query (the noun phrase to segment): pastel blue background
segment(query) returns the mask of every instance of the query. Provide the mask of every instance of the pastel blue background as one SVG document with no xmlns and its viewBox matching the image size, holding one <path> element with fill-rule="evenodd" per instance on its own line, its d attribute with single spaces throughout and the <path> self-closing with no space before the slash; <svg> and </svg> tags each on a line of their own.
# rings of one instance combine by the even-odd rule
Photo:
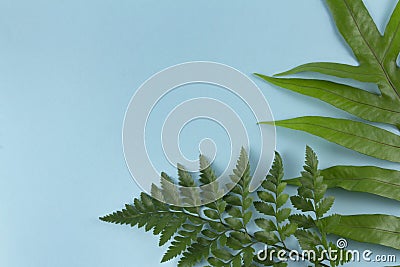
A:
<svg viewBox="0 0 400 267">
<path fill-rule="evenodd" d="M 120 208 L 140 194 L 140 190 L 131 178 L 125 165 L 121 143 L 121 128 L 125 110 L 131 97 L 140 84 L 153 74 L 171 65 L 192 60 L 210 60 L 230 65 L 249 75 L 254 72 L 272 74 L 309 61 L 334 61 L 355 64 L 353 57 L 339 36 L 322 1 L 281 0 L 277 1 L 189 1 L 185 0 L 167 1 L 144 0 L 138 1 L 98 1 L 0 0 L 0 242 L 0 266 L 12 267 L 29 266 L 47 267 L 62 266 L 176 266 L 176 260 L 160 265 L 159 261 L 165 248 L 157 248 L 157 238 L 143 231 L 99 222 L 98 217 Z M 277 129 L 278 138 L 277 147 L 285 159 L 287 177 L 296 175 L 301 168 L 305 144 L 309 144 L 318 152 L 322 167 L 338 164 L 375 164 L 395 168 L 399 166 L 364 156 L 308 135 L 283 129 Z M 279 89 L 252 77 L 264 92 L 277 119 L 309 114 L 317 114 L 351 118 L 351 116 L 318 101 Z M 332 194 L 337 197 L 334 211 L 342 213 L 383 213 L 399 215 L 398 203 L 374 196 L 335 190 Z M 379 1 L 369 0 L 365 2 L 382 31 L 396 2 L 392 0 Z M 188 128 L 182 139 L 184 151 L 190 156 L 196 156 L 197 143 L 189 137 L 194 132 L 206 138 L 206 128 L 199 123 Z M 400 254 L 386 248 L 360 244 L 350 241 L 350 248 L 372 249 L 375 254 L 396 254 L 399 262 Z M 153 158 L 157 166 L 171 172 L 173 168 L 162 165 L 162 158 Z M 176 98 L 191 98 L 189 91 L 183 91 Z M 226 134 L 215 126 L 208 126 L 216 129 L 222 139 Z M 350 266 L 365 266 L 361 262 Z M 380 266 L 374 262 L 369 266 Z"/>
</svg>

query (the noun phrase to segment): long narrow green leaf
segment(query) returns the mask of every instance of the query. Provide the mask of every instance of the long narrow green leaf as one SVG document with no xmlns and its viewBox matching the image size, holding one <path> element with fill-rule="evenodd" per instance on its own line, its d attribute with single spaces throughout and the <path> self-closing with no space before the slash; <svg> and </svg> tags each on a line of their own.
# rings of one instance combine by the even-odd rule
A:
<svg viewBox="0 0 400 267">
<path fill-rule="evenodd" d="M 372 214 L 370 215 L 353 215 L 345 216 L 341 215 L 339 223 L 329 223 L 330 217 L 326 218 L 328 227 L 327 232 L 346 238 L 361 242 L 377 244 L 398 249 L 400 249 L 400 218 L 394 216 L 378 214 Z"/>
<path fill-rule="evenodd" d="M 349 191 L 362 192 L 369 193 L 400 201 L 400 171 L 385 169 L 373 166 L 336 166 L 321 170 L 321 174 L 324 178 L 324 182 L 331 188 L 339 187 Z M 300 184 L 299 177 L 285 181 L 289 184 L 296 185 Z"/>
<path fill-rule="evenodd" d="M 310 116 L 284 120 L 275 122 L 275 124 L 275 125 L 302 131 L 315 135 L 345 147 L 367 155 L 386 160 L 396 162 L 400 162 L 400 136 L 380 128 L 363 123 L 350 120 L 315 116 Z M 261 122 L 265 124 L 273 124 L 274 122 Z"/>
<path fill-rule="evenodd" d="M 375 73 L 380 74 L 383 76 L 378 83 L 381 93 L 391 98 L 399 100 L 400 96 L 398 85 L 393 79 L 396 75 L 393 75 L 393 68 L 386 69 L 382 63 L 387 55 L 388 48 L 384 38 L 379 33 L 362 0 L 327 0 L 327 3 L 335 20 L 337 27 L 342 35 L 353 51 L 361 66 L 368 66 Z M 385 32 L 389 37 L 393 31 L 391 27 Z M 396 9 L 392 16 L 398 16 L 398 11 Z M 392 35 L 397 36 L 399 34 L 395 33 Z"/>
<path fill-rule="evenodd" d="M 359 64 L 355 66 L 343 64 L 322 62 L 305 64 L 275 76 L 291 75 L 301 72 L 315 72 L 342 78 L 347 78 L 376 84 L 380 90 L 381 96 L 376 96 L 349 86 L 317 80 L 292 79 L 286 80 L 267 77 L 261 77 L 266 81 L 293 91 L 319 99 L 366 120 L 391 124 L 397 126 L 400 130 L 400 69 L 397 62 L 400 50 L 400 0 L 396 5 L 383 37 L 379 32 L 362 0 L 326 0 L 328 6 L 339 31 L 351 49 Z M 276 125 L 297 130 L 304 131 L 358 152 L 377 158 L 400 163 L 400 136 L 380 128 L 356 121 L 323 117 L 302 117 L 275 122 Z M 400 201 L 400 172 L 376 167 L 335 166 L 331 168 L 321 171 L 325 182 L 331 187 L 339 187 L 352 191 L 367 192 Z M 340 216 L 340 224 L 328 223 L 330 232 L 344 237 L 362 242 L 377 244 L 400 249 L 400 218 L 394 216 L 378 214 L 374 215 L 362 215 Z M 299 179 L 293 179 L 286 182 L 298 185 Z M 264 122 L 269 124 L 273 122 Z"/>
<path fill-rule="evenodd" d="M 397 95 L 400 99 L 400 70 L 396 62 L 399 55 L 400 49 L 400 4 L 398 3 L 391 17 L 385 32 L 384 38 L 384 43 L 386 46 L 384 52 L 384 56 L 381 63 L 386 71 L 387 78 L 390 82 L 389 85 L 397 90 Z"/>
<path fill-rule="evenodd" d="M 302 72 L 315 72 L 327 75 L 334 76 L 341 78 L 349 78 L 357 80 L 363 82 L 369 82 L 373 83 L 377 82 L 382 78 L 381 75 L 375 73 L 372 69 L 365 65 L 361 66 L 353 66 L 344 64 L 325 62 L 318 62 L 314 63 L 309 63 L 298 66 L 290 70 L 280 73 L 273 75 L 277 77 L 296 74 Z"/>
<path fill-rule="evenodd" d="M 393 61 L 399 54 L 400 50 L 400 5 L 396 5 L 395 9 L 392 14 L 388 24 L 386 28 L 384 36 L 383 43 L 385 46 L 385 50 L 383 58 L 383 60 L 388 59 Z"/>
<path fill-rule="evenodd" d="M 400 71 L 396 63 L 400 50 L 400 3 L 397 4 L 383 36 L 379 32 L 362 0 L 327 0 L 327 3 L 339 31 L 352 50 L 355 56 L 359 62 L 359 66 L 354 66 L 343 64 L 322 62 L 305 64 L 294 68 L 288 71 L 275 75 L 280 76 L 294 74 L 301 72 L 316 72 L 337 77 L 354 79 L 364 82 L 371 82 L 377 84 L 384 97 L 381 99 L 390 98 L 398 107 L 400 104 Z"/>
<path fill-rule="evenodd" d="M 281 79 L 270 77 L 260 74 L 255 74 L 259 77 L 271 83 L 298 93 L 319 99 L 345 111 L 370 121 L 394 124 L 395 125 L 400 125 L 400 106 L 396 107 L 388 98 L 383 99 L 376 95 L 360 89 L 355 88 L 350 86 L 322 80 L 290 78 Z"/>
<path fill-rule="evenodd" d="M 381 50 L 382 47 L 381 36 L 377 28 L 363 2 L 364 1 L 344 0 L 327 0 L 327 3 L 335 20 L 337 27 L 342 35 L 353 51 L 360 63 L 376 63 L 375 58 L 381 59 L 383 57 L 383 53 L 377 53 L 373 50 Z"/>
</svg>

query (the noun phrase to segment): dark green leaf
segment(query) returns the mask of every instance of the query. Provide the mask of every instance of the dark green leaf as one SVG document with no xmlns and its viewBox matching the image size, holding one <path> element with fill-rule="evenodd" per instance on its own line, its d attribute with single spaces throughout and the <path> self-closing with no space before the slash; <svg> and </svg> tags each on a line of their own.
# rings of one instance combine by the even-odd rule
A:
<svg viewBox="0 0 400 267">
<path fill-rule="evenodd" d="M 241 200 L 238 196 L 230 195 L 226 195 L 224 198 L 225 201 L 229 204 L 235 206 L 240 206 L 242 205 L 242 201 Z"/>
<path fill-rule="evenodd" d="M 260 199 L 266 202 L 271 203 L 275 203 L 275 199 L 273 195 L 267 192 L 263 191 L 258 191 L 257 193 Z"/>
<path fill-rule="evenodd" d="M 277 237 L 275 233 L 271 232 L 260 231 L 254 233 L 254 237 L 259 241 L 266 244 L 272 245 L 276 244 L 280 241 L 278 237 Z"/>
<path fill-rule="evenodd" d="M 243 251 L 243 266 L 246 267 L 250 267 L 253 260 L 254 250 L 252 247 L 246 247 Z"/>
<path fill-rule="evenodd" d="M 276 194 L 278 195 L 282 194 L 285 189 L 287 185 L 285 182 L 279 182 L 279 183 L 277 187 Z"/>
<path fill-rule="evenodd" d="M 322 201 L 318 203 L 316 209 L 316 214 L 318 218 L 322 217 L 324 214 L 330 210 L 333 204 L 335 199 L 332 195 L 321 200 Z"/>
<path fill-rule="evenodd" d="M 272 221 L 267 219 L 259 218 L 260 219 L 256 219 L 255 222 L 258 227 L 268 232 L 276 231 L 277 230 L 276 225 Z"/>
<path fill-rule="evenodd" d="M 213 266 L 220 267 L 224 267 L 227 265 L 224 262 L 216 258 L 212 257 L 210 257 L 209 259 L 208 257 L 208 262 Z"/>
<path fill-rule="evenodd" d="M 247 211 L 247 213 L 246 211 L 243 217 L 243 221 L 246 226 L 250 221 L 252 217 L 252 213 L 251 211 Z"/>
<path fill-rule="evenodd" d="M 294 234 L 298 228 L 298 225 L 293 223 L 289 223 L 285 225 L 282 229 L 282 233 L 284 238 L 286 238 Z"/>
<path fill-rule="evenodd" d="M 243 224 L 241 220 L 236 218 L 230 217 L 225 219 L 225 222 L 234 229 L 241 229 L 243 226 Z"/>
<path fill-rule="evenodd" d="M 254 205 L 257 211 L 263 214 L 271 216 L 275 216 L 275 211 L 274 207 L 270 204 L 269 204 L 262 202 L 255 202 Z"/>
<path fill-rule="evenodd" d="M 203 235 L 209 238 L 213 238 L 212 239 L 218 236 L 218 233 L 216 233 L 208 229 L 204 229 L 202 232 Z"/>
<path fill-rule="evenodd" d="M 279 208 L 283 206 L 288 201 L 289 195 L 287 194 L 282 194 L 280 195 L 279 195 L 276 201 L 277 208 Z"/>
<path fill-rule="evenodd" d="M 319 236 L 315 233 L 311 231 L 307 230 L 297 230 L 295 233 L 295 235 L 299 242 L 302 249 L 305 250 L 316 250 L 314 249 L 322 243 L 322 242 Z"/>
<path fill-rule="evenodd" d="M 291 211 L 291 209 L 289 208 L 283 208 L 285 209 L 280 209 L 276 214 L 276 218 L 278 223 L 282 222 L 289 218 Z"/>
<path fill-rule="evenodd" d="M 211 251 L 213 255 L 222 260 L 227 261 L 231 259 L 233 255 L 228 252 L 227 250 L 221 249 L 216 249 Z"/>
<path fill-rule="evenodd" d="M 240 241 L 242 245 L 250 244 L 252 241 L 248 234 L 241 232 L 232 232 L 230 236 Z"/>
<path fill-rule="evenodd" d="M 290 198 L 292 203 L 295 208 L 304 212 L 311 211 L 315 210 L 314 209 L 314 207 L 311 201 L 309 200 L 307 200 L 298 196 L 293 196 L 291 197 Z"/>
<path fill-rule="evenodd" d="M 219 219 L 219 215 L 216 211 L 209 209 L 205 210 L 204 211 L 204 215 L 211 219 L 215 219 L 213 220 Z"/>
<path fill-rule="evenodd" d="M 242 246 L 241 242 L 237 239 L 231 236 L 231 233 L 227 240 L 226 245 L 230 248 L 234 250 L 238 250 L 242 249 L 243 246 Z"/>
<path fill-rule="evenodd" d="M 314 221 L 311 216 L 307 215 L 299 214 L 294 214 L 289 217 L 290 222 L 297 225 L 302 228 L 307 229 L 311 228 L 316 227 Z"/>
</svg>

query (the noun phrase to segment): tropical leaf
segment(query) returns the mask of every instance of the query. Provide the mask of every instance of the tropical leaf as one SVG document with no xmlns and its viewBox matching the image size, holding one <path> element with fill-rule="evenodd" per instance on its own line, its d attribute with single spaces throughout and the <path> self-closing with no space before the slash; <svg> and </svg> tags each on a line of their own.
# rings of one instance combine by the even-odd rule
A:
<svg viewBox="0 0 400 267">
<path fill-rule="evenodd" d="M 363 82 L 368 82 L 377 84 L 383 96 L 381 101 L 386 101 L 385 98 L 389 98 L 399 105 L 400 96 L 399 92 L 400 85 L 399 70 L 397 66 L 396 61 L 400 51 L 400 5 L 397 4 L 386 28 L 384 36 L 381 36 L 362 0 L 326 0 L 332 15 L 341 34 L 352 50 L 359 63 L 359 66 L 325 62 L 311 63 L 305 64 L 288 71 L 278 74 L 280 76 L 299 73 L 300 72 L 316 72 L 337 77 L 354 79 Z"/>
<path fill-rule="evenodd" d="M 348 85 L 336 83 L 329 81 L 309 79 L 301 79 L 297 78 L 287 79 L 279 79 L 259 74 L 256 75 L 273 84 L 301 94 L 313 97 L 319 99 L 347 112 L 357 116 L 363 119 L 375 122 L 387 123 L 395 125 L 400 125 L 400 105 L 389 98 L 383 98 L 379 96 L 361 89 L 356 88 Z"/>
<path fill-rule="evenodd" d="M 324 178 L 324 182 L 331 188 L 338 187 L 350 191 L 361 192 L 365 192 L 400 201 L 400 172 L 395 170 L 386 169 L 372 166 L 335 166 L 322 170 L 321 169 L 321 174 Z M 300 185 L 299 177 L 294 179 L 285 180 L 288 184 L 295 185 Z"/>
<path fill-rule="evenodd" d="M 400 136 L 377 127 L 363 123 L 349 120 L 315 116 L 308 116 L 299 118 L 277 121 L 276 120 L 275 125 L 297 130 L 304 131 L 323 138 L 327 140 L 356 151 L 373 157 L 395 162 L 400 162 Z M 271 124 L 274 122 L 261 122 L 264 124 Z"/>
<path fill-rule="evenodd" d="M 359 63 L 359 66 L 325 62 L 321 62 L 305 64 L 275 76 L 280 76 L 296 74 L 300 72 L 315 72 L 340 78 L 347 78 L 378 85 L 381 95 L 376 95 L 358 88 L 325 80 L 289 78 L 285 79 L 274 78 L 258 74 L 258 76 L 271 83 L 298 93 L 317 98 L 354 115 L 366 120 L 394 125 L 400 129 L 400 71 L 396 62 L 400 51 L 400 3 L 397 3 L 395 9 L 390 18 L 383 37 L 379 32 L 362 0 L 326 0 L 339 31 L 352 50 Z M 314 117 L 304 117 L 295 119 L 277 122 L 277 125 L 307 132 L 361 153 L 378 158 L 395 162 L 400 162 L 400 139 L 398 135 L 364 123 L 330 118 Z M 369 166 L 336 166 L 320 171 L 329 187 L 340 187 L 348 190 L 370 193 L 393 199 L 399 200 L 399 189 L 400 177 L 398 171 Z M 375 214 L 371 215 L 359 215 L 341 216 L 338 224 L 328 224 L 331 232 L 358 241 L 379 244 L 399 249 L 400 240 L 399 229 L 399 218 L 387 215 Z M 296 217 L 297 222 L 307 224 L 308 220 L 303 217 Z M 288 183 L 300 185 L 300 178 L 287 181 Z"/>
<path fill-rule="evenodd" d="M 365 120 L 393 125 L 400 129 L 400 69 L 396 62 L 399 56 L 400 48 L 400 2 L 397 3 L 388 23 L 383 36 L 379 32 L 362 0 L 326 0 L 328 6 L 338 29 L 359 63 L 358 66 L 326 62 L 308 63 L 274 76 L 292 75 L 302 72 L 313 72 L 340 78 L 346 78 L 368 83 L 374 83 L 380 89 L 380 95 L 373 94 L 362 89 L 339 83 L 320 79 L 278 78 L 257 74 L 262 79 L 277 86 L 288 89 L 294 92 L 316 98 Z M 399 135 L 365 123 L 350 120 L 311 116 L 279 121 L 275 125 L 297 130 L 304 131 L 358 152 L 380 159 L 396 162 L 400 162 L 400 139 Z M 365 192 L 400 201 L 400 172 L 372 166 L 334 166 L 320 172 L 329 187 L 340 187 L 350 191 Z M 341 216 L 341 220 L 330 230 L 334 233 L 363 242 L 385 245 L 399 249 L 399 218 L 392 216 L 375 214 L 373 215 L 363 215 Z M 309 226 L 310 222 L 307 218 L 298 216 L 295 221 Z M 290 184 L 301 185 L 301 178 L 297 178 L 286 181 Z M 299 203 L 300 199 L 295 199 L 298 206 L 305 208 L 305 203 Z M 330 206 L 329 201 L 322 207 L 322 211 Z"/>
<path fill-rule="evenodd" d="M 281 76 L 303 72 L 315 72 L 337 77 L 351 79 L 376 84 L 380 91 L 380 95 L 373 94 L 362 89 L 326 80 L 291 78 L 274 78 L 259 74 L 255 74 L 266 81 L 292 91 L 319 99 L 366 120 L 394 125 L 400 128 L 400 70 L 396 62 L 400 51 L 400 3 L 397 4 L 392 14 L 383 36 L 379 32 L 362 0 L 326 0 L 328 6 L 339 31 L 359 62 L 358 66 L 326 62 L 308 63 L 275 76 Z M 358 152 L 389 161 L 400 162 L 400 137 L 388 131 L 360 122 L 319 117 L 303 117 L 290 120 L 278 121 L 276 125 L 308 132 Z"/>
<path fill-rule="evenodd" d="M 400 218 L 391 215 L 372 214 L 368 215 L 357 215 L 339 216 L 340 220 L 339 224 L 331 224 L 327 228 L 328 232 L 350 239 L 362 242 L 372 243 L 390 247 L 397 249 L 400 249 Z M 325 218 L 328 222 L 332 218 Z"/>
</svg>

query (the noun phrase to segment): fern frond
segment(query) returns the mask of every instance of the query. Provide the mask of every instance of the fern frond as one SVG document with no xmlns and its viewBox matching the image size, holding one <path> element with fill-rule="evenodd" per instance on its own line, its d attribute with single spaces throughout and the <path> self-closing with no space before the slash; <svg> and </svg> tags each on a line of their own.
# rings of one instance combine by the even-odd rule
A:
<svg viewBox="0 0 400 267">
<path fill-rule="evenodd" d="M 291 209 L 287 207 L 289 197 L 285 192 L 286 184 L 283 180 L 283 166 L 281 156 L 277 153 L 271 170 L 257 193 L 259 200 L 253 204 L 256 210 L 267 217 L 253 220 L 260 230 L 252 234 L 249 230 L 248 225 L 253 216 L 251 209 L 253 202 L 249 187 L 251 181 L 249 160 L 246 151 L 242 149 L 241 154 L 230 178 L 235 185 L 224 197 L 201 206 L 190 207 L 200 203 L 200 199 L 218 196 L 220 188 L 216 182 L 217 177 L 207 161 L 204 157 L 200 156 L 200 176 L 197 180 L 181 166 L 178 166 L 178 176 L 177 183 L 182 187 L 177 187 L 174 179 L 163 173 L 160 187 L 152 185 L 152 193 L 157 199 L 143 193 L 130 204 L 126 205 L 124 209 L 105 216 L 99 219 L 108 222 L 136 226 L 159 236 L 159 245 L 162 246 L 171 241 L 166 252 L 160 262 L 165 262 L 180 256 L 177 265 L 181 267 L 192 267 L 197 264 L 206 262 L 210 266 L 250 267 L 255 266 L 272 266 L 283 267 L 288 265 L 280 260 L 275 255 L 270 259 L 262 261 L 256 257 L 254 245 L 260 243 L 276 249 L 286 248 L 285 239 L 294 234 L 305 249 L 311 247 L 317 251 L 333 245 L 327 242 L 323 229 L 327 228 L 334 220 L 325 220 L 321 218 L 331 207 L 333 203 L 333 198 L 323 198 L 319 199 L 318 194 L 325 193 L 326 189 L 323 185 L 317 166 L 318 160 L 312 150 L 308 148 L 306 163 L 303 174 L 303 185 L 299 188 L 297 196 L 292 197 L 295 206 L 305 209 L 302 205 L 306 205 L 310 211 L 314 212 L 315 218 L 308 215 L 291 214 Z M 171 200 L 175 203 L 185 204 L 181 207 L 164 203 L 158 200 Z M 211 185 L 205 190 L 202 186 Z M 316 266 L 321 263 L 315 262 Z"/>
<path fill-rule="evenodd" d="M 272 217 L 271 219 L 256 219 L 255 221 L 258 227 L 264 231 L 255 232 L 255 236 L 260 241 L 272 245 L 279 244 L 285 246 L 285 239 L 294 234 L 297 228 L 296 224 L 288 221 L 288 219 L 291 213 L 291 208 L 282 208 L 287 202 L 289 198 L 289 194 L 283 193 L 286 187 L 286 183 L 282 181 L 284 174 L 282 159 L 279 153 L 275 153 L 275 157 L 274 162 L 269 174 L 263 182 L 261 187 L 257 192 L 260 201 L 255 202 L 254 205 L 257 211 L 265 215 Z"/>
<path fill-rule="evenodd" d="M 252 216 L 252 212 L 248 209 L 253 205 L 253 199 L 250 195 L 249 186 L 251 181 L 249 160 L 246 151 L 242 148 L 240 156 L 232 175 L 230 177 L 233 183 L 237 182 L 231 191 L 224 198 L 224 199 L 228 205 L 227 207 L 227 211 L 230 216 L 225 218 L 225 222 L 232 227 L 237 230 L 244 229 L 249 222 Z"/>
<path fill-rule="evenodd" d="M 214 197 L 218 195 L 220 189 L 216 181 L 216 175 L 205 158 L 200 156 L 200 177 L 198 181 L 179 164 L 178 169 L 178 184 L 184 188 L 177 192 L 175 185 L 175 181 L 166 174 L 162 172 L 161 189 L 153 184 L 151 193 L 159 199 L 171 200 L 175 203 L 180 203 L 188 205 L 183 207 L 172 206 L 161 202 L 143 193 L 139 199 L 135 199 L 133 205 L 127 205 L 124 209 L 101 218 L 102 221 L 133 226 L 144 227 L 146 231 L 153 229 L 153 234 L 160 235 L 159 246 L 165 245 L 171 238 L 174 238 L 160 262 L 168 261 L 180 255 L 182 256 L 177 263 L 179 267 L 193 266 L 206 259 L 211 266 L 228 266 L 244 266 L 249 267 L 252 263 L 254 250 L 251 246 L 253 241 L 251 236 L 247 232 L 246 226 L 252 216 L 250 209 L 252 202 L 249 189 L 251 179 L 249 162 L 246 152 L 242 148 L 241 155 L 231 177 L 232 182 L 237 183 L 233 190 L 226 195 L 226 200 L 221 198 L 203 206 L 189 207 L 200 204 L 200 198 Z M 199 186 L 213 184 L 205 190 L 198 190 Z"/>
<path fill-rule="evenodd" d="M 300 245 L 303 250 L 311 250 L 315 252 L 318 259 L 325 258 L 325 260 L 329 260 L 322 254 L 324 250 L 329 251 L 327 250 L 333 246 L 327 241 L 326 221 L 323 217 L 331 208 L 334 202 L 334 197 L 330 196 L 324 197 L 327 190 L 327 185 L 325 184 L 318 168 L 318 159 L 316 154 L 311 148 L 307 146 L 306 151 L 304 170 L 300 179 L 301 185 L 298 189 L 298 195 L 290 197 L 292 203 L 295 208 L 304 212 L 310 212 L 313 216 L 301 214 L 290 215 L 289 220 L 293 223 L 298 223 L 299 229 L 295 231 L 295 235 Z M 335 267 L 344 263 L 343 261 L 330 261 L 331 267 Z M 311 260 L 316 266 L 322 264 L 322 261 Z"/>
</svg>

